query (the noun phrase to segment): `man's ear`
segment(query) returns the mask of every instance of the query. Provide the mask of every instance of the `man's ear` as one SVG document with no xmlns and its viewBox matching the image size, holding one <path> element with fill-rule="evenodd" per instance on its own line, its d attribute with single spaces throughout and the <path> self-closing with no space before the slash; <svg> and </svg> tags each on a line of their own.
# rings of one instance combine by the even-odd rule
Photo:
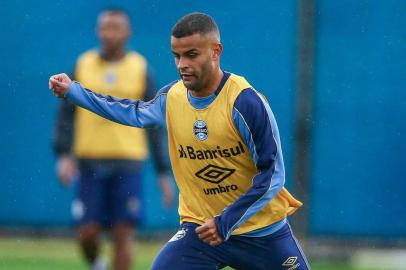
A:
<svg viewBox="0 0 406 270">
<path fill-rule="evenodd" d="M 221 43 L 218 43 L 213 45 L 213 60 L 219 60 L 220 57 L 222 52 L 223 48 Z"/>
</svg>

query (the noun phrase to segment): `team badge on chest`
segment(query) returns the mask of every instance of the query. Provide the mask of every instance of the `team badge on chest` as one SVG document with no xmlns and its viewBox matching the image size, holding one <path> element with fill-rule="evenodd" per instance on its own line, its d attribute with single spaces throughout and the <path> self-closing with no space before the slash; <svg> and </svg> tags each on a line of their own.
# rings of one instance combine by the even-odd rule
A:
<svg viewBox="0 0 406 270">
<path fill-rule="evenodd" d="M 104 79 L 105 83 L 109 86 L 107 87 L 112 87 L 116 84 L 117 80 L 117 74 L 112 70 L 108 70 L 105 75 Z"/>
<path fill-rule="evenodd" d="M 208 128 L 205 122 L 204 121 L 199 119 L 194 123 L 193 130 L 195 135 L 198 140 L 203 141 L 207 139 L 208 135 Z"/>
</svg>

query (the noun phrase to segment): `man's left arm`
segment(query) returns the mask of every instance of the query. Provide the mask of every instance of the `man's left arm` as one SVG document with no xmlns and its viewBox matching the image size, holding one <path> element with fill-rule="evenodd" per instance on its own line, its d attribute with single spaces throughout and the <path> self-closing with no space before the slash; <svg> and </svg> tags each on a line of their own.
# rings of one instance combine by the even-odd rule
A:
<svg viewBox="0 0 406 270">
<path fill-rule="evenodd" d="M 238 97 L 234 105 L 233 119 L 244 140 L 250 151 L 252 157 L 258 170 L 258 174 L 252 179 L 252 186 L 246 193 L 241 196 L 233 203 L 224 209 L 221 215 L 215 217 L 214 221 L 218 235 L 225 241 L 231 236 L 231 233 L 259 211 L 281 190 L 284 184 L 284 168 L 277 125 L 272 112 L 264 97 L 252 89 L 246 89 Z"/>
</svg>

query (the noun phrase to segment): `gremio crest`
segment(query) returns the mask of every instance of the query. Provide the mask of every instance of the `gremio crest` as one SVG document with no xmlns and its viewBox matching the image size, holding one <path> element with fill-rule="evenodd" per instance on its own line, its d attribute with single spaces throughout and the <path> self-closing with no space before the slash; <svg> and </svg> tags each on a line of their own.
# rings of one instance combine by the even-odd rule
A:
<svg viewBox="0 0 406 270">
<path fill-rule="evenodd" d="M 198 140 L 203 141 L 207 139 L 208 135 L 208 129 L 206 124 L 203 120 L 199 119 L 194 123 L 193 130 L 195 135 Z"/>
</svg>

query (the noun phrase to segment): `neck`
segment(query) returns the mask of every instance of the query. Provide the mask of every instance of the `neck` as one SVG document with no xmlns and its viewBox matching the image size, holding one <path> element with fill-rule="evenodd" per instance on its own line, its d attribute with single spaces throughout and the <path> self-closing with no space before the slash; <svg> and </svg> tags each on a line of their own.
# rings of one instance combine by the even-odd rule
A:
<svg viewBox="0 0 406 270">
<path fill-rule="evenodd" d="M 215 92 L 221 81 L 223 77 L 223 71 L 222 71 L 219 66 L 216 71 L 214 73 L 213 78 L 208 85 L 208 86 L 198 91 L 195 91 L 191 90 L 191 94 L 196 97 L 205 97 L 209 96 Z"/>
<path fill-rule="evenodd" d="M 117 49 L 119 50 L 113 50 L 109 51 L 105 50 L 102 51 L 102 58 L 107 61 L 117 61 L 124 57 L 126 52 L 122 49 Z"/>
</svg>

